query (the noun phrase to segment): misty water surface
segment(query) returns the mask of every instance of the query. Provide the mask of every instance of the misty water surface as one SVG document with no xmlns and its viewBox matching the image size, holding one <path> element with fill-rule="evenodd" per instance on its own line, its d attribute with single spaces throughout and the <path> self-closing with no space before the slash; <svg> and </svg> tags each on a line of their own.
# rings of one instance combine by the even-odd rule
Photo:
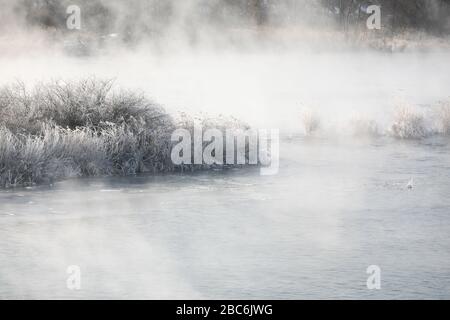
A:
<svg viewBox="0 0 450 320">
<path fill-rule="evenodd" d="M 450 199 L 449 140 L 436 138 L 417 142 L 400 142 L 385 138 L 352 140 L 293 137 L 281 143 L 281 167 L 278 175 L 262 177 L 256 169 L 120 178 L 78 179 L 27 189 L 1 191 L 0 196 L 0 298 L 229 298 L 447 298 L 450 291 Z M 81 290 L 73 291 L 66 289 L 66 268 L 70 265 L 80 265 L 82 276 Z M 368 290 L 366 286 L 366 267 L 374 264 L 381 267 L 382 290 Z M 405 185 L 414 176 L 414 188 L 410 191 Z"/>
</svg>

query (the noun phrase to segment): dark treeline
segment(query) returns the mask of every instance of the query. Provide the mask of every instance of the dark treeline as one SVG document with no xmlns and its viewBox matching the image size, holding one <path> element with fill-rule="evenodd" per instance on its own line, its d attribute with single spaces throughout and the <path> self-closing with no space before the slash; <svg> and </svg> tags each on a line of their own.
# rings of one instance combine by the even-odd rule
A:
<svg viewBox="0 0 450 320">
<path fill-rule="evenodd" d="M 382 20 L 384 27 L 394 31 L 399 31 L 403 29 L 417 29 L 440 34 L 446 34 L 450 33 L 450 0 L 374 0 L 370 1 L 364 0 L 322 0 L 322 4 L 335 14 L 340 24 L 346 26 L 358 23 L 365 19 L 366 8 L 371 5 L 380 5 L 382 14 Z"/>
<path fill-rule="evenodd" d="M 363 23 L 367 17 L 366 8 L 373 4 L 382 6 L 382 21 L 385 28 L 394 31 L 400 31 L 404 29 L 416 29 L 438 34 L 450 33 L 450 0 L 296 0 L 194 0 L 190 1 L 160 0 L 130 0 L 126 1 L 114 0 L 105 1 L 96 0 L 22 0 L 17 2 L 16 11 L 20 14 L 24 15 L 26 23 L 30 25 L 37 25 L 48 28 L 63 28 L 65 24 L 67 6 L 71 4 L 79 5 L 82 9 L 84 28 L 92 32 L 98 32 L 102 33 L 120 31 L 131 35 L 139 33 L 163 32 L 171 24 L 182 21 L 187 28 L 207 25 L 224 26 L 242 26 L 242 24 L 257 26 L 271 25 L 282 22 L 287 23 L 293 23 L 308 19 L 313 20 L 318 14 L 330 17 L 346 28 Z"/>
</svg>

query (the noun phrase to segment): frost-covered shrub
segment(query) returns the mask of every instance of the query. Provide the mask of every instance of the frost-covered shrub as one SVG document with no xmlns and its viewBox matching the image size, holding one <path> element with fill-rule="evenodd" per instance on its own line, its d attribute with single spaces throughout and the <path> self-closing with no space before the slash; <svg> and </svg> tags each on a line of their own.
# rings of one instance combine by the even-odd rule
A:
<svg viewBox="0 0 450 320">
<path fill-rule="evenodd" d="M 148 128 L 154 128 L 171 123 L 171 119 L 160 106 L 146 99 L 143 94 L 129 91 L 114 91 L 112 81 L 98 80 L 92 77 L 78 82 L 67 82 L 57 81 L 50 83 L 39 84 L 30 92 L 26 90 L 24 85 L 20 83 L 0 88 L 0 121 L 12 130 L 28 132 L 39 130 L 42 124 L 52 123 L 60 127 L 73 129 L 80 127 L 98 128 L 102 123 L 124 124 L 133 125 L 136 120 L 143 121 Z"/>
<path fill-rule="evenodd" d="M 192 124 L 187 121 L 178 123 L 158 105 L 146 99 L 142 94 L 128 91 L 112 91 L 112 82 L 92 79 L 71 83 L 57 82 L 37 85 L 33 91 L 27 91 L 22 83 L 0 88 L 0 187 L 27 185 L 52 181 L 69 177 L 119 174 L 126 175 L 147 172 L 158 172 L 177 170 L 171 160 L 172 134 L 176 127 L 192 128 Z M 204 119 L 201 125 L 205 127 L 214 126 L 222 130 L 228 127 L 243 127 L 243 123 L 231 118 L 220 117 Z"/>
<path fill-rule="evenodd" d="M 418 139 L 426 136 L 427 132 L 424 117 L 422 113 L 415 111 L 408 107 L 402 106 L 403 107 L 398 107 L 394 115 L 394 120 L 390 130 L 391 136 L 402 139 Z"/>
</svg>

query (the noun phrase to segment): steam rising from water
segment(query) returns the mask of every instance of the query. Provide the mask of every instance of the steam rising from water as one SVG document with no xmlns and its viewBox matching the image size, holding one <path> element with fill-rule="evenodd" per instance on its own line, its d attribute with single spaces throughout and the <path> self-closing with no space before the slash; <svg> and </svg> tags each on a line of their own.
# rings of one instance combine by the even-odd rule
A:
<svg viewBox="0 0 450 320">
<path fill-rule="evenodd" d="M 125 51 L 113 52 L 106 56 L 86 58 L 74 58 L 55 53 L 2 58 L 0 64 L 2 71 L 0 82 L 5 85 L 15 79 L 20 79 L 30 85 L 36 82 L 50 79 L 77 79 L 92 76 L 116 79 L 116 85 L 131 89 L 144 90 L 147 96 L 162 104 L 172 112 L 184 111 L 191 114 L 203 112 L 215 115 L 219 114 L 232 115 L 257 127 L 276 128 L 295 133 L 304 131 L 303 110 L 312 110 L 315 118 L 320 119 L 321 129 L 332 133 L 346 133 L 354 118 L 362 118 L 379 126 L 382 132 L 388 131 L 394 121 L 399 99 L 412 108 L 428 112 L 430 108 L 437 112 L 441 101 L 447 100 L 446 84 L 450 82 L 449 54 L 442 53 L 423 55 L 418 54 L 388 55 L 377 53 L 306 53 L 301 51 L 252 53 L 231 51 L 225 52 L 204 51 L 198 52 L 187 50 L 162 56 L 144 48 L 133 52 Z"/>
<path fill-rule="evenodd" d="M 93 76 L 100 78 L 115 78 L 118 85 L 126 88 L 144 90 L 148 96 L 174 112 L 205 113 L 233 115 L 257 127 L 277 127 L 291 133 L 304 132 L 304 110 L 311 109 L 323 132 L 347 133 L 355 118 L 367 119 L 370 132 L 375 124 L 383 132 L 388 132 L 395 120 L 396 100 L 403 99 L 414 108 L 435 107 L 440 101 L 448 98 L 446 84 L 450 82 L 449 52 L 432 49 L 428 54 L 411 51 L 405 54 L 390 54 L 351 48 L 329 20 L 313 5 L 302 4 L 290 9 L 287 16 L 285 7 L 270 7 L 267 15 L 272 27 L 256 28 L 253 15 L 223 1 L 208 1 L 208 6 L 200 0 L 163 2 L 134 0 L 132 5 L 120 1 L 96 2 L 97 6 L 80 1 L 81 9 L 91 13 L 103 8 L 104 16 L 89 15 L 85 22 L 85 28 L 77 33 L 26 25 L 25 8 L 3 1 L 5 19 L 0 36 L 0 84 L 9 83 L 17 79 L 29 84 L 50 79 L 78 79 Z M 101 49 L 79 56 L 73 41 L 79 37 L 89 44 L 113 32 L 118 35 L 118 39 L 104 42 Z M 142 35 L 134 42 L 125 42 L 124 35 Z M 108 21 L 108 25 L 96 25 L 95 22 Z M 59 8 L 65 9 L 64 1 Z M 164 10 L 166 19 L 161 19 Z M 90 40 L 84 40 L 87 33 Z"/>
</svg>

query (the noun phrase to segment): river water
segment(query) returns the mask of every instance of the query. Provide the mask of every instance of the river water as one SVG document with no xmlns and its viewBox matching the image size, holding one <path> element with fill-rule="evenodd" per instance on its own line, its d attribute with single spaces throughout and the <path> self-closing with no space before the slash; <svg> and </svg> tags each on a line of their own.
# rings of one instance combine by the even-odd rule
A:
<svg viewBox="0 0 450 320">
<path fill-rule="evenodd" d="M 414 141 L 402 141 L 384 137 L 370 139 L 292 136 L 281 140 L 279 173 L 272 176 L 261 176 L 257 168 L 180 174 L 67 180 L 53 185 L 0 191 L 0 298 L 157 298 L 295 299 L 324 298 L 402 299 L 411 298 L 450 298 L 450 140 L 436 137 Z M 377 265 L 381 271 L 381 289 L 367 289 L 367 267 Z M 79 267 L 81 283 L 79 290 L 67 289 L 68 266 Z M 406 187 L 412 177 L 413 189 Z"/>
</svg>

